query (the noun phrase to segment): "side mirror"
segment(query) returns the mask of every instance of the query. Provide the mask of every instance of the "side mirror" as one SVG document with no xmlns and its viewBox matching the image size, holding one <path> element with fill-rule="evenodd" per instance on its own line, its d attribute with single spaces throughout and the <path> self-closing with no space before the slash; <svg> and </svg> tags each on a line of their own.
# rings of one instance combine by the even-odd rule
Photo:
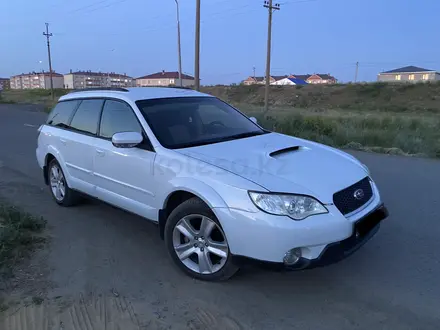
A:
<svg viewBox="0 0 440 330">
<path fill-rule="evenodd" d="M 120 133 L 115 133 L 112 137 L 112 142 L 115 147 L 122 148 L 132 148 L 136 146 L 142 142 L 143 141 L 143 137 L 140 133 L 136 132 L 122 132 Z"/>
<path fill-rule="evenodd" d="M 257 124 L 257 119 L 254 117 L 250 117 L 249 119 L 256 124 Z"/>
</svg>

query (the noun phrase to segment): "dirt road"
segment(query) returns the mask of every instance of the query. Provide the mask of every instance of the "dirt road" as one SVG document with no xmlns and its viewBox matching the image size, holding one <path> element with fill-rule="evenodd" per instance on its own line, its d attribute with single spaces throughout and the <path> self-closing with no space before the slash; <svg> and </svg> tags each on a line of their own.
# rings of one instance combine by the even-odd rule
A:
<svg viewBox="0 0 440 330">
<path fill-rule="evenodd" d="M 81 306 L 117 306 L 136 328 L 183 329 L 438 329 L 440 325 L 440 226 L 438 222 L 440 218 L 440 161 L 359 153 L 355 154 L 369 166 L 391 214 L 376 237 L 349 259 L 330 267 L 291 273 L 278 273 L 249 268 L 227 283 L 213 284 L 192 280 L 175 269 L 169 260 L 156 227 L 147 221 L 98 202 L 89 202 L 77 207 L 67 209 L 56 206 L 43 183 L 42 176 L 35 160 L 36 129 L 44 120 L 45 114 L 23 110 L 18 106 L 0 105 L 0 194 L 20 204 L 28 211 L 44 216 L 48 221 L 52 238 L 49 249 L 40 255 L 37 268 L 40 276 L 27 284 L 27 294 L 43 294 L 48 312 L 60 307 L 66 318 L 81 314 Z M 93 311 L 113 312 L 110 307 L 90 309 Z M 84 329 L 99 329 L 88 324 Z M 15 314 L 17 320 L 23 309 Z"/>
</svg>

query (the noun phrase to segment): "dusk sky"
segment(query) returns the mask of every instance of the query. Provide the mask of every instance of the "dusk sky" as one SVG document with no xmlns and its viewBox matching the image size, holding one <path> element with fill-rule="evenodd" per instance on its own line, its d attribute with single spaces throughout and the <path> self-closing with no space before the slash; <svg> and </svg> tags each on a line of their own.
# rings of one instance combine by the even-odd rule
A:
<svg viewBox="0 0 440 330">
<path fill-rule="evenodd" d="M 50 22 L 53 62 L 54 71 L 64 73 L 73 70 L 114 71 L 137 77 L 162 70 L 177 71 L 177 49 L 175 0 L 78 0 L 74 1 L 58 0 L 0 0 L 0 78 L 25 72 L 48 70 L 46 43 L 42 34 L 46 22 Z M 288 74 L 329 73 L 341 81 L 349 81 L 354 79 L 356 61 L 360 61 L 359 72 L 359 81 L 374 81 L 378 72 L 408 65 L 413 65 L 440 71 L 440 0 L 280 0 L 281 10 L 273 14 L 272 75 Z M 267 9 L 263 7 L 263 0 L 201 0 L 201 84 L 236 83 L 252 74 L 252 67 L 256 67 L 257 75 L 264 75 L 265 69 L 267 26 Z M 194 73 L 194 50 L 195 0 L 180 0 L 181 14 L 183 72 L 190 74 Z"/>
</svg>

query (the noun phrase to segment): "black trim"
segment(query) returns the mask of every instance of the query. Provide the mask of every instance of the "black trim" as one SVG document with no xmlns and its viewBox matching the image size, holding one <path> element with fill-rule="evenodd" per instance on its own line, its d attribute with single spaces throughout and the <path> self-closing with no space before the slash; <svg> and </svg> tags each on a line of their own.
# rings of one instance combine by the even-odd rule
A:
<svg viewBox="0 0 440 330">
<path fill-rule="evenodd" d="M 360 209 L 366 205 L 374 198 L 374 194 L 371 179 L 367 176 L 361 180 L 333 194 L 333 203 L 337 208 L 343 215 L 351 214 L 353 212 Z M 361 188 L 364 194 L 361 199 L 357 199 L 354 195 L 354 193 Z"/>
<path fill-rule="evenodd" d="M 49 184 L 49 180 L 48 175 L 47 167 L 45 164 L 43 167 L 43 175 L 45 184 L 47 185 Z M 46 163 L 46 158 L 45 161 Z M 47 159 L 47 156 L 46 157 Z"/>
<path fill-rule="evenodd" d="M 97 127 L 96 136 L 99 137 L 100 137 L 100 133 L 102 117 L 104 108 L 107 101 L 107 99 L 103 99 L 103 103 L 101 107 L 99 119 Z"/>
<path fill-rule="evenodd" d="M 382 222 L 389 214 L 387 209 L 382 203 L 380 206 L 356 222 L 353 227 L 353 234 L 345 240 L 329 244 L 322 252 L 318 258 L 312 260 L 301 258 L 294 266 L 287 266 L 279 262 L 269 262 L 236 255 L 233 256 L 233 262 L 239 266 L 248 265 L 254 265 L 275 270 L 295 270 L 310 269 L 324 266 L 336 263 L 348 257 L 358 250 L 372 238 L 378 231 Z M 359 228 L 363 227 L 368 223 L 370 228 L 364 231 L 359 231 Z"/>
<path fill-rule="evenodd" d="M 125 92 L 129 92 L 129 90 L 125 88 L 115 87 L 99 87 L 95 88 L 87 88 L 75 90 L 73 90 L 68 94 L 74 93 L 78 93 L 86 91 L 116 91 Z"/>
<path fill-rule="evenodd" d="M 162 209 L 160 209 L 158 213 L 159 232 L 161 239 L 164 240 L 164 236 L 165 226 L 167 218 L 166 216 L 167 214 L 166 210 Z"/>
<path fill-rule="evenodd" d="M 289 147 L 275 151 L 270 153 L 269 156 L 272 157 L 285 153 L 299 150 L 300 148 L 300 146 L 291 146 L 293 147 Z"/>
</svg>

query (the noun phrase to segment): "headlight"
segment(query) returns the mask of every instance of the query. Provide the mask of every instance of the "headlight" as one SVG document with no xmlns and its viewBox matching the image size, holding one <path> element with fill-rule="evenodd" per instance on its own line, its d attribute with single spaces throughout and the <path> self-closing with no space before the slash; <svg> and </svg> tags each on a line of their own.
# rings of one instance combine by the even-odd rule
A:
<svg viewBox="0 0 440 330">
<path fill-rule="evenodd" d="M 328 210 L 317 200 L 311 197 L 302 195 L 286 194 L 273 194 L 254 192 L 248 192 L 251 199 L 258 208 L 265 212 L 276 215 L 285 215 L 290 217 L 295 220 L 302 220 L 312 215 L 328 213 Z"/>
</svg>

